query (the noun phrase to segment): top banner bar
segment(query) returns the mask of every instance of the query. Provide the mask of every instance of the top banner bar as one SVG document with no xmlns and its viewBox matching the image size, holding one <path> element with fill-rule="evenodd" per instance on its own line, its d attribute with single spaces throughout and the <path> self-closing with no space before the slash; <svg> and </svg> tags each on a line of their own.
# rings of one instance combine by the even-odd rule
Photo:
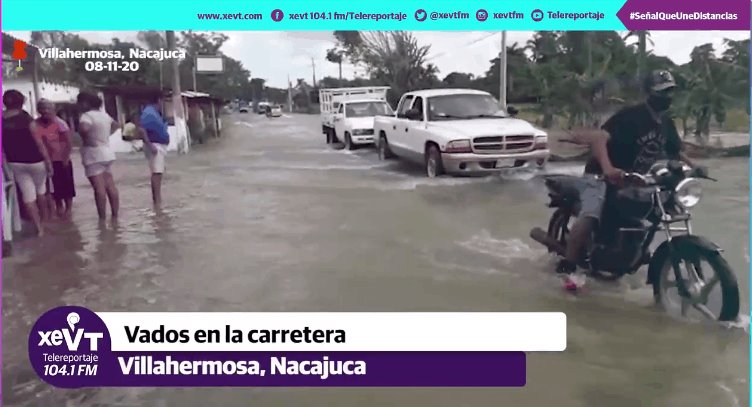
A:
<svg viewBox="0 0 752 407">
<path fill-rule="evenodd" d="M 530 2 L 502 3 L 495 1 L 477 1 L 462 3 L 451 1 L 402 1 L 358 2 L 339 0 L 303 1 L 288 1 L 277 3 L 250 2 L 243 0 L 205 1 L 161 0 L 111 0 L 104 2 L 89 0 L 4 0 L 2 4 L 2 30 L 151 30 L 155 29 L 192 30 L 292 31 L 305 30 L 579 30 L 750 30 L 750 0 L 690 0 L 686 1 L 646 0 L 609 1 L 605 0 L 538 0 Z"/>
</svg>

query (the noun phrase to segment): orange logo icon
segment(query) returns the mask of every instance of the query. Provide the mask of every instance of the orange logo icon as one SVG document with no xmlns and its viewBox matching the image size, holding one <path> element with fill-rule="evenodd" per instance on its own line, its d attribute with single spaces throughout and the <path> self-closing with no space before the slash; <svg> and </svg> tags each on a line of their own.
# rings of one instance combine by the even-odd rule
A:
<svg viewBox="0 0 752 407">
<path fill-rule="evenodd" d="M 26 48 L 27 44 L 23 41 L 19 40 L 15 40 L 14 43 L 14 47 L 12 53 L 12 58 L 18 60 L 23 60 L 27 58 L 27 53 Z"/>
<path fill-rule="evenodd" d="M 27 59 L 27 53 L 26 48 L 27 44 L 23 41 L 19 40 L 14 40 L 14 47 L 11 55 L 13 59 L 18 60 L 18 66 L 15 71 L 21 71 L 24 69 L 21 65 L 21 60 Z"/>
</svg>

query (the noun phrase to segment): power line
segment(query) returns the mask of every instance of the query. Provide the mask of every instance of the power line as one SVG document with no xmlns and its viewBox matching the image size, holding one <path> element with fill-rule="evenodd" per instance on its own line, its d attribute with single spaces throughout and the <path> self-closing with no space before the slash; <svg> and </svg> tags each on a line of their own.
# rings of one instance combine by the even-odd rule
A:
<svg viewBox="0 0 752 407">
<path fill-rule="evenodd" d="M 470 46 L 482 41 L 483 41 L 499 33 L 495 32 L 492 32 L 492 33 L 486 35 L 480 38 L 478 38 L 465 44 L 464 47 Z M 442 53 L 437 54 L 427 59 L 426 61 L 430 61 L 439 57 L 443 56 L 447 54 L 446 52 L 442 52 Z"/>
</svg>

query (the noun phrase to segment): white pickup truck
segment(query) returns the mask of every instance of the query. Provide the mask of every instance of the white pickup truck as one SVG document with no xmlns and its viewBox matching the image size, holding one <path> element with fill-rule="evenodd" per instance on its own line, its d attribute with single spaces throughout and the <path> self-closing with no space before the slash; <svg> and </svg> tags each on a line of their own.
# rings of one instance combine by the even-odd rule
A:
<svg viewBox="0 0 752 407">
<path fill-rule="evenodd" d="M 387 87 L 360 87 L 354 88 L 321 89 L 319 93 L 320 100 L 322 127 L 322 133 L 326 135 L 327 144 L 343 141 L 346 149 L 353 150 L 359 145 L 372 144 L 374 140 L 373 126 L 375 117 L 393 115 L 393 111 L 386 101 Z"/>
<path fill-rule="evenodd" d="M 527 167 L 531 162 L 539 166 L 544 165 L 550 154 L 547 133 L 534 127 L 526 121 L 514 118 L 509 113 L 500 111 L 497 100 L 487 92 L 467 89 L 435 89 L 411 92 L 403 95 L 393 116 L 375 118 L 374 128 L 379 158 L 383 160 L 395 157 L 422 164 L 428 177 L 436 177 L 446 173 L 454 175 L 480 175 L 511 169 Z"/>
</svg>

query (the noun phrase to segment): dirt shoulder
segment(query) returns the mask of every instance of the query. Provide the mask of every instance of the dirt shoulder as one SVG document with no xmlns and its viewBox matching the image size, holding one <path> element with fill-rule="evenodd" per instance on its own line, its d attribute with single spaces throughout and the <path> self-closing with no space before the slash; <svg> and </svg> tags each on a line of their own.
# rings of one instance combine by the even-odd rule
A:
<svg viewBox="0 0 752 407">
<path fill-rule="evenodd" d="M 685 151 L 690 157 L 698 158 L 746 157 L 750 156 L 750 135 L 742 133 L 715 133 L 710 136 L 708 143 L 702 144 L 692 137 L 684 139 Z M 588 159 L 590 155 L 588 148 L 561 141 L 561 140 L 568 137 L 568 133 L 562 130 L 553 129 L 548 131 L 549 137 L 549 147 L 552 153 L 550 161 L 555 162 L 578 161 L 584 161 Z"/>
</svg>

